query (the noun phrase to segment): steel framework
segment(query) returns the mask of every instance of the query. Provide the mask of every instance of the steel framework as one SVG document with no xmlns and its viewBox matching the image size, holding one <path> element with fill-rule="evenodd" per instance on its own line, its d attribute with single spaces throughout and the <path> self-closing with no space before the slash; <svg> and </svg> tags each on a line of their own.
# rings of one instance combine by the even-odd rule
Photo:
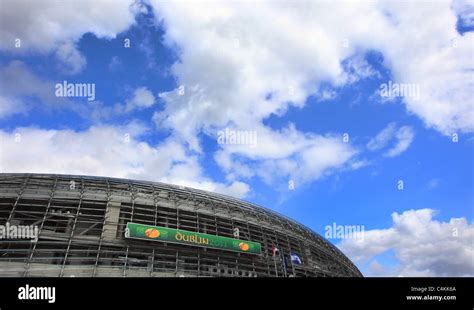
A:
<svg viewBox="0 0 474 310">
<path fill-rule="evenodd" d="M 362 276 L 358 269 L 341 251 L 310 229 L 278 213 L 244 201 L 218 194 L 161 183 L 110 178 L 69 175 L 28 174 L 0 174 L 0 224 L 37 226 L 39 230 L 39 241 L 0 239 L 0 276 L 56 276 L 60 277 L 79 276 L 222 276 L 269 277 L 288 276 L 305 277 Z M 161 226 L 229 237 L 233 237 L 234 227 L 239 229 L 240 239 L 255 241 L 262 244 L 262 255 L 254 255 L 168 243 L 125 239 L 124 234 L 125 225 L 130 221 L 150 225 Z M 302 264 L 283 264 L 272 256 L 272 244 L 286 253 L 295 253 L 302 259 Z"/>
</svg>

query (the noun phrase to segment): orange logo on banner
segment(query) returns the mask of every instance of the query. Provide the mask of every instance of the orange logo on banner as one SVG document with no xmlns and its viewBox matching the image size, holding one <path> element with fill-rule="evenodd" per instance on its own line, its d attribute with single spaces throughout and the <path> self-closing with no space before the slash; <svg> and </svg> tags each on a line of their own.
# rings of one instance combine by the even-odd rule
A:
<svg viewBox="0 0 474 310">
<path fill-rule="evenodd" d="M 158 238 L 160 236 L 160 232 L 157 229 L 153 228 L 149 228 L 145 231 L 145 235 L 149 238 Z"/>
<path fill-rule="evenodd" d="M 246 243 L 242 242 L 239 244 L 239 248 L 243 251 L 248 251 L 249 249 L 249 245 Z"/>
</svg>

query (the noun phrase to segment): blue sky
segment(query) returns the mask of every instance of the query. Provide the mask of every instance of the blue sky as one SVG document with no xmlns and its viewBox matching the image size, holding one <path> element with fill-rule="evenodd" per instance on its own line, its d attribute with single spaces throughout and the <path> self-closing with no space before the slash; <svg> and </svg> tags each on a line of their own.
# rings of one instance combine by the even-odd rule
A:
<svg viewBox="0 0 474 310">
<path fill-rule="evenodd" d="M 0 53 L 0 131 L 3 147 L 0 163 L 4 172 L 38 172 L 104 175 L 168 182 L 215 191 L 245 199 L 291 217 L 324 236 L 326 225 L 363 225 L 366 233 L 363 241 L 330 239 L 355 261 L 366 276 L 423 275 L 473 275 L 474 135 L 472 90 L 473 84 L 473 8 L 460 1 L 439 3 L 431 8 L 383 2 L 382 6 L 362 5 L 351 8 L 340 1 L 328 9 L 336 15 L 330 25 L 318 3 L 309 8 L 268 1 L 254 9 L 243 3 L 228 6 L 222 3 L 196 7 L 152 1 L 132 4 L 122 0 L 114 6 L 106 0 L 97 5 L 98 16 L 91 18 L 79 2 L 79 7 L 50 3 L 50 20 L 59 30 L 48 30 L 41 19 L 31 18 L 31 29 L 44 29 L 33 34 L 4 17 Z M 55 83 L 95 83 L 95 102 L 83 97 L 63 98 L 54 97 Z M 218 144 L 216 136 L 223 129 L 257 132 L 257 146 Z M 388 81 L 420 87 L 418 100 L 407 94 L 386 98 L 380 95 L 380 86 Z M 22 11 L 12 1 L 2 1 L 5 17 Z M 48 12 L 30 3 L 33 7 L 30 14 Z M 433 246 L 424 253 L 415 242 Z M 274 13 L 281 17 L 281 25 L 272 24 Z M 426 15 L 426 23 L 418 27 L 416 19 Z M 368 11 L 373 13 L 373 20 L 364 19 Z M 16 38 L 21 38 L 21 47 L 14 47 Z M 454 257 L 460 261 L 447 262 L 446 257 Z M 177 94 L 180 86 L 184 86 L 185 94 Z M 352 19 L 336 16 L 351 13 Z M 64 18 L 56 17 L 59 9 Z M 424 255 L 432 258 L 418 261 Z M 130 48 L 123 44 L 130 39 Z M 122 141 L 126 134 L 131 141 Z"/>
</svg>

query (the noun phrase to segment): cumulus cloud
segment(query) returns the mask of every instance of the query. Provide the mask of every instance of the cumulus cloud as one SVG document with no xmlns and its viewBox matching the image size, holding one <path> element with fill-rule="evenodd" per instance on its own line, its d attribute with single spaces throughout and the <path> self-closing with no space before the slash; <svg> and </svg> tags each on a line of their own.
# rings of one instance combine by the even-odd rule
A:
<svg viewBox="0 0 474 310">
<path fill-rule="evenodd" d="M 127 100 L 125 111 L 129 112 L 135 109 L 147 108 L 152 106 L 155 102 L 155 98 L 151 91 L 149 90 L 145 87 L 140 87 L 136 89 L 135 88 L 133 95 L 131 99 Z"/>
<path fill-rule="evenodd" d="M 318 178 L 326 171 L 343 165 L 356 151 L 340 139 L 285 129 L 275 130 L 264 125 L 262 121 L 272 115 L 284 115 L 290 106 L 303 107 L 308 96 L 316 93 L 320 82 L 329 81 L 336 85 L 343 85 L 375 74 L 360 57 L 351 57 L 351 49 L 340 49 L 339 44 L 330 33 L 326 33 L 306 15 L 304 8 L 280 3 L 239 4 L 211 2 L 198 7 L 189 2 L 185 4 L 152 1 L 155 11 L 165 28 L 165 42 L 171 47 L 178 47 L 180 60 L 172 66 L 171 71 L 177 78 L 179 85 L 184 85 L 184 94 L 176 90 L 160 94 L 166 108 L 153 116 L 158 128 L 170 128 L 194 150 L 201 151 L 198 133 L 203 132 L 212 137 L 222 128 L 231 127 L 237 130 L 251 130 L 257 132 L 259 141 L 256 147 L 224 145 L 215 156 L 219 165 L 230 173 L 228 177 L 239 175 L 265 175 L 265 166 L 276 165 L 282 167 L 281 174 L 299 180 L 310 181 Z M 275 31 L 272 21 L 277 17 L 284 26 Z M 341 60 L 350 59 L 346 64 L 350 71 L 345 72 Z M 320 97 L 326 99 L 333 95 L 322 93 Z M 327 150 L 331 160 L 321 154 Z M 250 168 L 244 161 L 253 161 Z M 231 169 L 237 167 L 244 169 Z"/>
<path fill-rule="evenodd" d="M 381 74 L 372 67 L 363 56 L 365 56 L 361 54 L 356 54 L 343 61 L 342 64 L 344 71 L 342 74 L 343 80 L 346 84 L 352 84 L 357 82 L 362 79 L 371 78 L 381 78 Z"/>
<path fill-rule="evenodd" d="M 37 1 L 29 1 L 25 0 L 11 1 L 1 1 L 0 20 L 0 49 L 10 51 L 32 51 L 47 52 L 55 49 L 67 42 L 75 42 L 81 38 L 83 34 L 90 32 L 99 38 L 114 38 L 119 33 L 125 30 L 134 23 L 136 13 L 140 10 L 140 6 L 136 4 L 134 0 L 111 0 L 95 1 L 91 0 L 62 2 L 53 0 Z M 21 49 L 15 48 L 15 39 L 21 39 Z"/>
<path fill-rule="evenodd" d="M 142 10 L 142 5 L 132 0 L 121 0 L 117 1 L 107 0 L 98 2 L 90 0 L 61 2 L 53 0 L 37 1 L 18 0 L 18 1 L 7 0 L 0 3 L 0 50 L 21 54 L 34 53 L 46 54 L 53 53 L 58 61 L 58 66 L 61 72 L 68 74 L 77 74 L 85 68 L 87 61 L 78 49 L 76 45 L 84 34 L 91 33 L 100 38 L 110 39 L 129 28 L 135 21 L 135 15 Z M 16 46 L 18 39 L 21 46 Z"/>
<path fill-rule="evenodd" d="M 26 114 L 28 110 L 27 106 L 21 101 L 14 98 L 9 98 L 0 96 L 0 119 L 3 118 L 8 117 L 15 114 Z"/>
<path fill-rule="evenodd" d="M 104 103 L 100 101 L 89 103 L 87 108 L 83 106 L 75 109 L 84 117 L 92 119 L 95 122 L 101 122 L 110 120 L 117 116 L 122 116 L 135 111 L 152 107 L 155 103 L 156 99 L 152 92 L 146 87 L 137 87 L 130 96 L 130 98 L 126 99 L 124 103 L 118 102 L 112 105 Z"/>
<path fill-rule="evenodd" d="M 54 83 L 51 81 L 45 81 L 29 70 L 29 69 L 22 61 L 13 61 L 4 66 L 0 66 L 0 118 L 7 117 L 17 114 L 27 114 L 34 106 L 31 99 L 44 103 L 48 108 L 61 107 L 65 107 L 64 103 L 67 101 L 62 98 L 55 97 Z"/>
<path fill-rule="evenodd" d="M 455 28 L 457 16 L 448 1 L 441 1 L 429 6 L 382 1 L 357 3 L 341 2 L 334 3 L 268 2 L 253 3 L 209 2 L 200 4 L 152 1 L 155 14 L 165 28 L 165 44 L 178 51 L 179 60 L 171 67 L 171 73 L 176 76 L 178 84 L 185 86 L 185 93 L 176 90 L 160 94 L 165 104 L 164 110 L 154 115 L 158 128 L 170 128 L 194 150 L 201 151 L 199 136 L 201 131 L 213 137 L 216 131 L 225 126 L 231 126 L 241 130 L 254 130 L 258 132 L 260 141 L 272 137 L 255 148 L 222 146 L 215 157 L 221 168 L 237 167 L 243 177 L 258 174 L 268 165 L 277 166 L 282 175 L 289 171 L 303 173 L 292 177 L 303 179 L 319 178 L 323 171 L 342 166 L 354 160 L 349 154 L 357 154 L 347 145 L 342 144 L 330 150 L 336 161 L 327 161 L 317 156 L 306 162 L 308 144 L 322 150 L 329 140 L 293 130 L 294 136 L 285 137 L 281 132 L 264 127 L 263 121 L 271 115 L 284 115 L 290 106 L 303 108 L 308 97 L 328 98 L 320 86 L 323 81 L 336 88 L 368 78 L 380 78 L 380 74 L 371 67 L 364 58 L 365 53 L 376 50 L 383 55 L 383 65 L 391 71 L 395 83 L 416 83 L 421 89 L 419 98 L 404 97 L 403 101 L 408 111 L 417 115 L 428 125 L 445 134 L 455 131 L 468 132 L 474 130 L 473 105 L 469 95 L 473 85 L 469 74 L 474 37 L 471 33 L 459 34 Z M 411 127 L 403 127 L 394 133 L 390 127 L 385 134 L 396 139 L 395 145 L 383 155 L 393 157 L 405 152 L 415 136 Z M 289 149 L 285 140 L 300 137 Z M 270 151 L 276 148 L 281 155 L 275 157 Z M 233 171 L 227 176 L 233 178 L 239 172 Z M 332 18 L 336 10 L 340 18 Z M 385 137 L 381 136 L 379 144 L 383 144 Z M 383 148 L 374 144 L 371 148 Z M 420 25 L 419 19 L 427 20 Z"/>
<path fill-rule="evenodd" d="M 186 88 L 186 94 L 180 97 L 174 92 L 162 94 L 167 107 L 157 117 L 161 124 L 174 129 L 195 149 L 199 148 L 196 132 L 231 122 L 240 126 L 258 123 L 272 114 L 282 115 L 289 106 L 303 107 L 309 95 L 316 93 L 317 85 L 323 81 L 339 86 L 378 74 L 364 64 L 363 53 L 375 50 L 383 54 L 385 66 L 390 69 L 395 82 L 420 84 L 421 93 L 419 98 L 404 97 L 403 101 L 408 110 L 423 119 L 427 125 L 445 133 L 458 130 L 468 132 L 473 130 L 473 104 L 469 94 L 473 84 L 470 71 L 474 35 L 466 32 L 462 37 L 456 30 L 456 14 L 448 1 L 439 1 L 430 6 L 386 1 L 354 3 L 350 2 L 322 3 L 281 2 L 239 3 L 228 2 L 182 3 L 151 1 L 156 14 L 166 28 L 165 41 L 170 47 L 178 47 L 180 60 L 170 70 Z M 338 18 L 333 18 L 333 12 L 338 12 Z M 420 24 L 419 19 L 427 21 Z M 279 24 L 273 23 L 278 18 Z"/>
<path fill-rule="evenodd" d="M 71 98 L 60 97 L 56 97 L 55 85 L 64 81 L 55 81 L 43 78 L 39 76 L 34 72 L 24 63 L 20 61 L 13 61 L 0 67 L 0 118 L 4 118 L 11 117 L 17 114 L 25 115 L 35 110 L 39 110 L 48 112 L 62 110 L 67 110 L 77 114 L 86 119 L 104 119 L 111 109 L 105 108 L 102 102 L 98 101 L 91 103 L 83 98 L 79 98 L 73 103 Z"/>
<path fill-rule="evenodd" d="M 56 52 L 56 56 L 60 62 L 62 66 L 61 67 L 63 72 L 70 74 L 75 74 L 81 72 L 86 66 L 87 62 L 84 56 L 78 51 L 76 46 L 71 42 L 66 42 L 59 46 Z"/>
<path fill-rule="evenodd" d="M 456 13 L 460 19 L 461 22 L 463 26 L 469 27 L 473 27 L 474 25 L 474 1 L 470 0 L 454 0 L 452 5 L 453 9 Z"/>
<path fill-rule="evenodd" d="M 341 137 L 335 136 L 324 136 L 313 134 L 302 134 L 291 125 L 279 131 L 274 131 L 262 126 L 256 131 L 258 139 L 256 144 L 251 146 L 245 145 L 224 145 L 215 155 L 215 160 L 230 178 L 259 176 L 269 184 L 277 182 L 284 185 L 290 180 L 299 185 L 306 183 L 319 178 L 335 169 L 345 167 L 357 153 L 357 150 L 350 145 L 342 141 Z"/>
<path fill-rule="evenodd" d="M 474 85 L 471 77 L 472 63 L 472 55 L 474 51 L 474 33 L 466 33 L 461 36 L 456 30 L 457 15 L 451 8 L 451 3 L 441 1 L 429 6 L 418 6 L 414 3 L 410 4 L 399 4 L 388 2 L 387 7 L 396 21 L 395 32 L 391 36 L 395 41 L 391 44 L 384 40 L 383 53 L 391 69 L 395 80 L 399 82 L 415 83 L 420 85 L 420 98 L 412 97 L 403 97 L 407 110 L 419 116 L 427 125 L 436 129 L 445 134 L 449 134 L 455 131 L 470 132 L 474 131 L 474 112 L 471 91 Z M 409 33 L 415 34 L 411 29 L 417 29 L 416 37 L 411 37 Z M 422 17 L 425 23 L 418 23 Z"/>
<path fill-rule="evenodd" d="M 61 130 L 48 130 L 36 128 L 18 128 L 12 132 L 0 131 L 0 171 L 5 172 L 55 173 L 94 175 L 160 181 L 228 194 L 240 198 L 246 196 L 250 189 L 248 185 L 242 182 L 217 183 L 212 181 L 203 174 L 197 156 L 188 153 L 184 147 L 172 139 L 168 139 L 155 146 L 140 141 L 139 137 L 146 133 L 146 128 L 136 122 L 123 127 L 104 126 L 92 127 L 85 131 Z"/>
<path fill-rule="evenodd" d="M 242 129 L 258 127 L 263 119 L 273 114 L 282 115 L 290 105 L 302 107 L 307 97 L 316 86 L 318 81 L 327 80 L 343 80 L 339 52 L 334 50 L 331 38 L 321 34 L 322 42 L 310 39 L 319 36 L 297 21 L 299 10 L 290 10 L 285 14 L 281 5 L 270 6 L 266 3 L 255 5 L 248 3 L 231 4 L 215 2 L 207 3 L 198 7 L 189 2 L 184 5 L 179 3 L 162 3 L 157 1 L 153 2 L 157 15 L 163 19 L 166 30 L 165 39 L 170 46 L 178 45 L 180 53 L 180 61 L 174 64 L 171 71 L 185 87 L 185 95 L 179 95 L 177 91 L 161 94 L 167 105 L 165 111 L 156 116 L 160 124 L 175 129 L 195 150 L 200 148 L 195 134 L 200 130 L 210 130 L 214 126 L 226 126 L 230 121 Z M 276 31 L 270 21 L 276 16 L 288 27 Z M 176 10 L 181 12 L 178 17 Z"/>
<path fill-rule="evenodd" d="M 158 128 L 170 129 L 177 144 L 184 142 L 191 152 L 202 152 L 199 136 L 204 133 L 212 137 L 223 127 L 256 131 L 260 141 L 255 149 L 244 146 L 220 146 L 215 156 L 219 165 L 228 172 L 228 178 L 258 175 L 270 181 L 266 167 L 277 168 L 279 175 L 307 182 L 318 178 L 335 169 L 356 165 L 354 161 L 357 149 L 337 139 L 337 134 L 313 134 L 285 128 L 273 129 L 263 124 L 272 115 L 284 116 L 289 107 L 304 108 L 308 97 L 329 98 L 319 86 L 325 82 L 336 89 L 363 79 L 380 76 L 365 60 L 365 53 L 376 50 L 383 55 L 383 65 L 391 72 L 394 82 L 420 84 L 420 98 L 403 97 L 403 101 L 408 111 L 420 117 L 427 125 L 447 134 L 453 131 L 474 131 L 471 68 L 474 37 L 472 33 L 459 34 L 455 27 L 458 16 L 467 17 L 465 11 L 447 1 L 440 1 L 428 6 L 387 1 L 367 2 L 277 2 L 208 2 L 204 3 L 160 1 L 150 0 L 156 17 L 164 28 L 164 43 L 177 52 L 179 60 L 170 69 L 185 92 L 175 90 L 160 94 L 165 107 L 153 117 Z M 89 31 L 100 38 L 113 38 L 134 23 L 134 16 L 144 8 L 131 1 L 99 1 L 90 11 L 91 1 L 64 4 L 50 0 L 37 5 L 28 1 L 4 2 L 0 11 L 1 35 L 0 49 L 14 51 L 14 38 L 21 38 L 24 50 L 49 51 L 75 43 Z M 406 150 L 413 139 L 413 130 L 403 126 L 395 134 L 396 144 L 384 154 L 394 157 Z M 62 57 L 80 71 L 81 55 L 70 45 Z M 152 105 L 149 97 L 139 105 L 132 100 L 125 104 L 132 109 Z M 5 108 L 4 115 L 11 114 L 11 108 Z"/>
<path fill-rule="evenodd" d="M 371 151 L 375 151 L 380 150 L 386 147 L 391 141 L 395 140 L 395 144 L 384 153 L 384 156 L 389 157 L 393 157 L 397 156 L 406 151 L 413 141 L 415 136 L 414 131 L 411 126 L 403 126 L 397 129 L 396 123 L 391 122 L 385 128 L 367 143 L 367 149 Z"/>
<path fill-rule="evenodd" d="M 433 219 L 436 213 L 433 209 L 408 210 L 400 214 L 393 212 L 392 217 L 393 224 L 390 228 L 381 229 L 365 230 L 363 238 L 355 239 L 346 239 L 339 244 L 340 249 L 358 264 L 361 269 L 368 267 L 368 276 L 470 276 L 474 276 L 474 247 L 473 243 L 474 237 L 474 224 L 469 222 L 464 218 L 451 218 L 448 222 L 438 221 Z M 397 266 L 386 266 L 381 263 L 381 259 L 377 258 L 380 254 L 385 253 L 392 250 L 397 261 Z"/>
<path fill-rule="evenodd" d="M 6 65 L 1 67 L 0 68 L 0 76 L 2 81 L 0 84 L 0 95 L 5 96 L 19 98 L 23 96 L 35 96 L 45 101 L 49 101 L 56 97 L 54 95 L 54 83 L 50 82 L 46 82 L 29 70 L 29 68 L 22 61 L 13 61 Z"/>
<path fill-rule="evenodd" d="M 56 109 L 69 110 L 77 114 L 86 119 L 91 119 L 96 122 L 107 120 L 114 116 L 124 114 L 138 109 L 142 109 L 150 107 L 156 102 L 156 98 L 148 88 L 144 87 L 139 87 L 134 90 L 129 99 L 125 100 L 125 103 L 117 103 L 113 105 L 107 105 L 100 101 L 86 102 L 79 100 L 73 103 L 69 98 L 59 97 L 55 97 L 55 86 L 57 82 L 61 83 L 64 81 L 55 81 L 42 78 L 30 70 L 25 63 L 18 61 L 13 61 L 4 66 L 0 66 L 0 78 L 2 82 L 0 84 L 0 118 L 5 118 L 17 114 L 26 114 L 34 109 L 51 110 Z M 22 80 L 22 84 L 17 82 Z"/>
</svg>

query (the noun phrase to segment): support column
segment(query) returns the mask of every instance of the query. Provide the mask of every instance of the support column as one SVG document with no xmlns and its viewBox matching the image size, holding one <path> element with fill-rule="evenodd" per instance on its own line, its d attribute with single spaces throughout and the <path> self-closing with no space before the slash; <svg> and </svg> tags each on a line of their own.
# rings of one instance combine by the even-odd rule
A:
<svg viewBox="0 0 474 310">
<path fill-rule="evenodd" d="M 119 219 L 120 212 L 121 202 L 114 202 L 110 201 L 107 206 L 106 212 L 105 215 L 105 220 L 103 229 L 102 238 L 106 240 L 112 240 L 116 238 Z"/>
</svg>

